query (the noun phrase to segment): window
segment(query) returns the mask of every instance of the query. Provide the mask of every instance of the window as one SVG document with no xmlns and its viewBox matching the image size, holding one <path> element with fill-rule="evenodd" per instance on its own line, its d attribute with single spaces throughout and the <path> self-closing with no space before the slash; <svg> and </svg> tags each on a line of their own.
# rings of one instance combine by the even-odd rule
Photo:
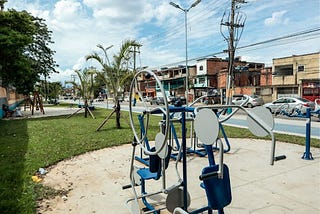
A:
<svg viewBox="0 0 320 214">
<path fill-rule="evenodd" d="M 205 77 L 200 77 L 199 80 L 199 84 L 204 84 L 205 82 Z"/>
<path fill-rule="evenodd" d="M 285 65 L 275 66 L 275 70 L 274 74 L 277 75 L 284 76 L 289 75 L 293 75 L 293 65 L 291 64 L 289 65 Z"/>
<path fill-rule="evenodd" d="M 304 65 L 298 65 L 297 69 L 299 73 L 300 72 L 301 72 L 305 70 Z"/>
<path fill-rule="evenodd" d="M 201 65 L 199 68 L 200 72 L 201 71 L 203 70 L 203 66 Z"/>
</svg>

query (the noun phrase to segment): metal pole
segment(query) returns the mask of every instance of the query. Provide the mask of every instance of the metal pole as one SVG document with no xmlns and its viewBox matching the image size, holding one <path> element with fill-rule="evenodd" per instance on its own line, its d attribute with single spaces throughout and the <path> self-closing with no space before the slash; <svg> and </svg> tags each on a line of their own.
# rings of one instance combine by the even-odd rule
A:
<svg viewBox="0 0 320 214">
<path fill-rule="evenodd" d="M 186 115 L 185 108 L 181 113 L 182 134 L 182 150 L 183 174 L 183 207 L 187 212 L 188 205 L 187 200 L 188 202 L 188 190 L 187 183 L 188 185 L 187 176 L 187 168 L 186 151 L 187 153 L 186 144 L 186 125 L 185 127 L 186 119 Z"/>
<path fill-rule="evenodd" d="M 188 105 L 188 97 L 189 87 L 189 83 L 188 81 L 189 77 L 188 60 L 188 49 L 187 32 L 187 14 L 188 10 L 184 10 L 185 16 L 185 59 L 186 75 L 186 82 L 185 80 L 186 88 L 185 93 L 186 101 L 186 105 Z"/>
<path fill-rule="evenodd" d="M 186 105 L 188 105 L 188 100 L 189 82 L 189 77 L 188 60 L 188 43 L 187 26 L 187 14 L 191 8 L 192 8 L 198 5 L 201 1 L 202 0 L 197 0 L 188 8 L 184 9 L 178 5 L 172 2 L 168 3 L 171 5 L 176 8 L 180 9 L 181 10 L 185 13 L 185 58 L 186 76 L 185 85 L 185 89 Z"/>
<path fill-rule="evenodd" d="M 310 135 L 311 129 L 310 131 L 311 127 L 311 109 L 309 108 L 307 108 L 306 115 L 306 138 L 305 147 L 305 151 L 302 157 L 302 159 L 309 160 L 313 160 L 312 153 L 311 155 L 310 148 Z"/>
</svg>

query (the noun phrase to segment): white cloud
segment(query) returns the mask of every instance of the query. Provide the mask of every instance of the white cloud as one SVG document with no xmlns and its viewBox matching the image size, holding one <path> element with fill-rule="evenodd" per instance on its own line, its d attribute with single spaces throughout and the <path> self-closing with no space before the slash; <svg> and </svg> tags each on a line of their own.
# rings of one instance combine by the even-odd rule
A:
<svg viewBox="0 0 320 214">
<path fill-rule="evenodd" d="M 287 24 L 289 22 L 289 18 L 284 17 L 284 15 L 288 12 L 285 10 L 281 11 L 280 11 L 272 13 L 272 17 L 265 19 L 264 23 L 265 23 L 266 26 L 270 26 L 280 24 Z"/>
<path fill-rule="evenodd" d="M 5 8 L 13 8 L 19 10 L 26 10 L 37 16 L 45 19 L 49 29 L 53 31 L 52 38 L 55 43 L 51 46 L 56 52 L 54 58 L 60 66 L 58 75 L 52 75 L 59 79 L 69 78 L 73 69 L 92 65 L 93 62 L 82 62 L 82 58 L 96 49 L 97 43 L 105 46 L 114 45 L 112 49 L 108 50 L 109 58 L 118 51 L 122 41 L 126 39 L 135 39 L 144 45 L 140 48 L 140 54 L 137 59 L 139 65 L 153 67 L 185 60 L 184 13 L 168 4 L 170 0 L 161 1 L 157 0 L 54 0 L 47 1 L 39 0 L 10 0 L 5 4 Z M 239 46 L 246 45 L 290 34 L 308 28 L 314 27 L 319 19 L 316 1 L 294 0 L 270 0 L 266 1 L 256 0 L 251 0 L 240 9 L 247 15 L 247 22 Z M 188 40 L 189 58 L 198 57 L 221 51 L 227 48 L 227 44 L 220 33 L 220 23 L 223 12 L 229 10 L 230 1 L 203 1 L 188 12 Z M 270 43 L 270 49 L 257 47 L 254 51 L 241 51 L 244 58 L 263 62 L 270 59 L 278 53 L 272 49 L 274 45 Z M 304 41 L 306 46 L 301 53 L 308 53 L 315 46 L 310 44 L 319 44 L 319 39 L 314 41 Z M 183 7 L 192 4 L 192 0 L 184 1 L 176 0 L 175 2 Z M 292 54 L 290 48 L 283 48 L 283 56 Z M 292 23 L 284 27 L 280 25 Z M 263 25 L 271 27 L 266 29 Z M 276 7 L 279 12 L 274 12 Z M 308 27 L 308 23 L 314 24 Z"/>
<path fill-rule="evenodd" d="M 50 77 L 49 81 L 52 82 L 61 82 L 63 84 L 67 81 L 71 81 L 71 75 L 74 75 L 75 74 L 74 70 L 70 69 L 62 70 L 58 69 L 58 72 L 60 73 L 54 73 L 50 75 Z"/>
<path fill-rule="evenodd" d="M 73 0 L 62 0 L 58 2 L 55 5 L 53 12 L 54 17 L 58 20 L 61 21 L 71 21 L 75 19 L 73 18 L 78 18 L 79 11 L 81 14 L 81 6 L 80 2 L 77 2 Z"/>
</svg>

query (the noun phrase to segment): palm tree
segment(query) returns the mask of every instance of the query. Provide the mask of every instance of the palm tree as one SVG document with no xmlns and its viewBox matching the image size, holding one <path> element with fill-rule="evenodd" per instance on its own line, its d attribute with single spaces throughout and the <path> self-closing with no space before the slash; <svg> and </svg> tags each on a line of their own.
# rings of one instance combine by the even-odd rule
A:
<svg viewBox="0 0 320 214">
<path fill-rule="evenodd" d="M 80 81 L 78 85 L 75 81 L 69 81 L 68 83 L 72 84 L 76 90 L 77 89 L 79 91 L 80 95 L 84 100 L 85 117 L 87 117 L 88 107 L 89 107 L 88 103 L 88 99 L 93 99 L 93 74 L 95 74 L 97 72 L 93 69 L 85 69 L 82 71 L 78 70 L 74 70 L 78 77 Z"/>
<path fill-rule="evenodd" d="M 120 122 L 120 105 L 119 98 L 123 95 L 124 91 L 124 87 L 127 85 L 128 81 L 131 81 L 135 71 L 132 72 L 129 68 L 129 63 L 132 57 L 132 47 L 140 47 L 140 44 L 134 40 L 125 40 L 122 44 L 119 53 L 114 55 L 112 61 L 110 62 L 107 54 L 107 50 L 111 47 L 105 48 L 101 45 L 97 45 L 98 48 L 102 50 L 104 55 L 102 56 L 95 52 L 92 54 L 86 56 L 86 60 L 95 59 L 102 67 L 102 72 L 98 73 L 98 77 L 105 83 L 109 93 L 113 95 L 113 99 L 115 104 L 116 122 L 116 127 L 119 128 L 121 127 Z"/>
</svg>

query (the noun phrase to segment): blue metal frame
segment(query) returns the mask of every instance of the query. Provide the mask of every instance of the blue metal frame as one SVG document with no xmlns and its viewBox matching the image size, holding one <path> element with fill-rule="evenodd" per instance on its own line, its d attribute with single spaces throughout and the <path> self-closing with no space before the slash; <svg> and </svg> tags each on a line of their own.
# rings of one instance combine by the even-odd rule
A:
<svg viewBox="0 0 320 214">
<path fill-rule="evenodd" d="M 302 157 L 302 159 L 309 160 L 313 160 L 312 153 L 310 151 L 310 142 L 311 126 L 311 109 L 309 108 L 308 107 L 306 113 L 305 118 L 307 118 L 306 127 L 306 136 L 305 151 Z"/>
<path fill-rule="evenodd" d="M 147 166 L 149 166 L 149 157 L 145 157 L 144 159 L 143 154 L 143 152 L 141 148 L 140 151 L 140 157 L 136 156 L 135 155 L 135 160 L 136 160 L 142 163 Z M 145 135 L 146 132 L 144 126 L 144 116 L 142 115 L 138 115 L 139 124 L 141 129 L 141 136 Z M 146 136 L 145 140 L 145 144 L 148 150 L 150 150 L 150 147 L 149 142 Z"/>
<path fill-rule="evenodd" d="M 188 192 L 187 163 L 187 159 L 186 157 L 188 153 L 195 153 L 203 157 L 203 156 L 208 155 L 209 165 L 215 165 L 214 156 L 212 150 L 218 148 L 211 145 L 205 145 L 203 150 L 205 152 L 201 152 L 196 149 L 191 149 L 186 147 L 186 112 L 194 112 L 194 107 L 181 107 L 169 106 L 169 112 L 177 112 L 181 113 L 181 117 L 180 121 L 182 130 L 182 141 L 180 146 L 176 131 L 172 122 L 170 122 L 171 130 L 173 137 L 178 148 L 182 147 L 182 171 L 183 169 L 182 176 L 182 182 L 181 186 L 183 187 L 183 209 L 186 210 L 188 209 Z M 146 132 L 144 126 L 144 117 L 141 115 L 139 115 L 138 118 L 141 130 L 142 137 Z M 207 210 L 209 214 L 212 214 L 212 210 L 209 205 L 198 209 L 189 213 L 200 213 Z M 228 152 L 230 149 L 230 145 L 226 134 L 222 125 L 219 124 L 223 136 L 226 140 L 227 149 L 224 150 L 224 152 Z M 143 158 L 142 155 L 143 152 L 141 150 L 141 156 L 139 157 L 135 156 L 135 159 L 148 166 L 149 166 L 149 158 Z M 148 210 L 154 210 L 154 207 L 147 201 L 146 197 L 142 197 L 142 201 Z M 146 180 L 142 179 L 141 184 L 141 190 L 142 194 L 146 194 L 145 185 L 145 181 Z M 146 147 L 149 148 L 150 146 L 147 138 L 145 139 Z M 159 114 L 164 113 L 159 110 L 151 113 L 153 114 Z M 224 214 L 223 209 L 218 211 L 219 214 Z M 158 213 L 155 210 L 154 213 Z"/>
<path fill-rule="evenodd" d="M 302 112 L 298 109 L 296 109 L 294 110 L 298 113 L 297 115 L 293 115 L 286 112 L 287 111 L 282 111 L 283 114 L 289 117 L 295 117 L 302 118 L 306 118 L 306 136 L 305 147 L 305 151 L 302 157 L 300 158 L 307 160 L 313 160 L 312 154 L 310 151 L 310 144 L 311 126 L 311 114 L 312 112 L 310 108 L 308 108 L 306 109 L 306 113 L 305 115 L 301 113 Z"/>
</svg>

